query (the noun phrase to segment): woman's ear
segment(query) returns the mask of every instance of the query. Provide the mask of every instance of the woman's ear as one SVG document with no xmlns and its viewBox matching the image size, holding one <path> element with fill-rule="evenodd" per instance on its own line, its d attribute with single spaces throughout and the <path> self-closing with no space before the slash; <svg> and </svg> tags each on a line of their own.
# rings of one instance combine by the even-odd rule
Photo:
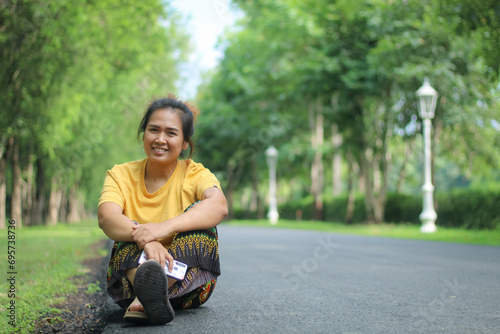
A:
<svg viewBox="0 0 500 334">
<path fill-rule="evenodd" d="M 187 150 L 188 146 L 189 148 L 189 143 L 185 141 L 183 144 L 182 148 L 183 150 Z"/>
</svg>

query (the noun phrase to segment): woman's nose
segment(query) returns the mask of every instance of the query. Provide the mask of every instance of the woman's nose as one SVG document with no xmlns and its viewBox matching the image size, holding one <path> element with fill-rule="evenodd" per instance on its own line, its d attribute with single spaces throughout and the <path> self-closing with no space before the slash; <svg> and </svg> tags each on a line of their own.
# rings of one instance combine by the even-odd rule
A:
<svg viewBox="0 0 500 334">
<path fill-rule="evenodd" d="M 156 140 L 157 141 L 162 143 L 166 142 L 166 135 L 160 132 L 157 137 Z"/>
</svg>

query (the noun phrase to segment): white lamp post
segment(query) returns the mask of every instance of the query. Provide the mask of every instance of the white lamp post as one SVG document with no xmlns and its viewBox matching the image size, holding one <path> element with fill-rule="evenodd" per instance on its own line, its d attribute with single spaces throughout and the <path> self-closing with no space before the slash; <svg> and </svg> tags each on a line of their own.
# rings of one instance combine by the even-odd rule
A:
<svg viewBox="0 0 500 334">
<path fill-rule="evenodd" d="M 420 231 L 426 233 L 433 233 L 437 230 L 435 223 L 437 215 L 434 209 L 433 196 L 434 187 L 431 178 L 431 120 L 434 116 L 438 94 L 434 88 L 430 84 L 428 78 L 425 78 L 423 85 L 417 90 L 416 94 L 419 99 L 419 112 L 420 116 L 423 120 L 424 162 L 424 183 L 422 187 L 423 199 L 423 210 L 420 215 L 420 219 L 422 223 Z"/>
<path fill-rule="evenodd" d="M 276 186 L 276 168 L 278 156 L 278 150 L 273 146 L 269 146 L 265 152 L 267 160 L 269 167 L 269 207 L 268 218 L 271 224 L 275 224 L 278 222 L 279 214 L 277 209 Z"/>
</svg>

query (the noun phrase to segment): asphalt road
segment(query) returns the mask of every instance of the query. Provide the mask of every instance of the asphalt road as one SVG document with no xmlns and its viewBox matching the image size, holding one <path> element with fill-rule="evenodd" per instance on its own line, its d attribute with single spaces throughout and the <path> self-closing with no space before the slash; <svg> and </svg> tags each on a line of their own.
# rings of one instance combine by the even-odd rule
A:
<svg viewBox="0 0 500 334">
<path fill-rule="evenodd" d="M 481 246 L 346 235 L 319 232 L 227 226 L 222 224 L 219 228 L 220 251 L 222 272 L 213 295 L 205 305 L 197 309 L 177 312 L 174 321 L 162 327 L 132 327 L 122 321 L 123 311 L 110 303 L 107 312 L 108 324 L 102 333 L 346 333 L 500 333 L 500 247 Z"/>
</svg>

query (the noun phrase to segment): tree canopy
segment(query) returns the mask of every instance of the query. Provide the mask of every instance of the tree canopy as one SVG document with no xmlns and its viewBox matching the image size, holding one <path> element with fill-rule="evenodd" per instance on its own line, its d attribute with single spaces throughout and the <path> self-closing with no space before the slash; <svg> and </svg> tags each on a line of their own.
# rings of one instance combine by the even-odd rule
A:
<svg viewBox="0 0 500 334">
<path fill-rule="evenodd" d="M 1 3 L 0 12 L 0 94 L 2 113 L 0 121 L 0 158 L 13 165 L 13 171 L 20 170 L 20 175 L 4 167 L 0 174 L 5 185 L 5 176 L 12 176 L 13 184 L 7 184 L 7 200 L 12 206 L 11 218 L 33 224 L 44 222 L 46 217 L 53 221 L 77 219 L 86 210 L 92 210 L 97 202 L 105 171 L 115 163 L 123 162 L 139 156 L 134 140 L 135 129 L 149 100 L 153 97 L 176 91 L 176 82 L 179 77 L 177 68 L 188 52 L 187 35 L 182 29 L 178 15 L 165 3 L 159 0 L 133 1 L 32 1 L 14 0 Z M 0 207 L 5 212 L 5 199 Z"/>
<path fill-rule="evenodd" d="M 494 0 L 472 5 L 470 1 L 423 1 L 339 0 L 333 1 L 256 0 L 235 2 L 245 14 L 237 29 L 225 37 L 225 57 L 200 92 L 199 99 L 205 114 L 202 126 L 203 147 L 209 156 L 217 152 L 215 167 L 225 174 L 229 192 L 240 190 L 243 199 L 246 187 L 254 189 L 252 197 L 264 195 L 256 194 L 258 179 L 266 179 L 263 151 L 272 142 L 280 151 L 280 161 L 287 171 L 282 170 L 280 186 L 282 201 L 287 201 L 299 194 L 313 193 L 320 219 L 322 197 L 335 185 L 327 186 L 327 171 L 344 168 L 333 162 L 335 156 L 342 156 L 352 175 L 356 169 L 359 189 L 364 194 L 368 221 L 382 221 L 387 193 L 405 184 L 396 176 L 405 177 L 409 158 L 414 166 L 422 163 L 417 154 L 411 154 L 421 133 L 421 123 L 418 116 L 415 92 L 427 76 L 439 93 L 439 101 L 434 122 L 434 152 L 440 163 L 457 166 L 469 181 L 475 175 L 489 175 L 499 167 L 498 149 L 499 133 L 498 90 L 500 61 L 497 52 L 491 52 L 499 40 L 499 7 Z M 332 143 L 339 134 L 343 140 L 340 146 Z"/>
<path fill-rule="evenodd" d="M 351 220 L 356 194 L 363 194 L 366 221 L 382 222 L 389 192 L 419 193 L 421 185 L 421 126 L 415 93 L 426 76 L 440 95 L 433 124 L 434 177 L 437 191 L 500 180 L 498 148 L 500 144 L 500 6 L 497 1 L 441 0 L 436 1 L 388 0 L 234 0 L 232 4 L 244 13 L 234 29 L 227 32 L 220 41 L 225 53 L 218 67 L 206 75 L 196 97 L 202 113 L 196 128 L 198 158 L 220 178 L 233 213 L 239 209 L 263 216 L 266 202 L 268 172 L 264 152 L 270 144 L 279 149 L 279 203 L 311 200 L 314 219 L 322 219 L 324 199 L 344 194 L 348 200 L 346 222 Z M 28 224 L 74 220 L 95 209 L 105 171 L 114 164 L 142 157 L 134 136 L 137 123 L 150 98 L 178 90 L 180 66 L 189 52 L 189 37 L 182 28 L 182 20 L 166 1 L 39 1 L 13 0 L 0 3 L 0 213 L 0 223 L 8 216 Z"/>
</svg>

